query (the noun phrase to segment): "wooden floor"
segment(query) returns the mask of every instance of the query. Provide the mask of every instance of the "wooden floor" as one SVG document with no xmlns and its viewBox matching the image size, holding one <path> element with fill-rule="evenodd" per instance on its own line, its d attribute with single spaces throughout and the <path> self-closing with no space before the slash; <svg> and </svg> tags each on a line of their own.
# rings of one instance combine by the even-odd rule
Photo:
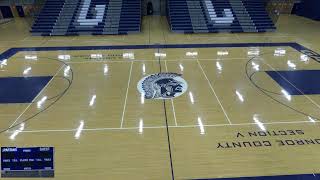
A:
<svg viewBox="0 0 320 180">
<path fill-rule="evenodd" d="M 0 77 L 31 77 L 49 76 L 53 77 L 33 100 L 34 103 L 20 103 L 0 104 L 0 146 L 50 146 L 55 147 L 55 178 L 60 180 L 77 179 L 85 180 L 94 179 L 150 179 L 154 180 L 214 178 L 319 173 L 320 151 L 320 135 L 319 131 L 320 111 L 320 96 L 316 93 L 307 94 L 298 87 L 293 87 L 301 95 L 289 95 L 286 89 L 267 72 L 307 72 L 320 70 L 320 63 L 289 46 L 255 47 L 249 45 L 241 47 L 210 47 L 128 49 L 108 50 L 99 49 L 85 50 L 28 51 L 20 51 L 9 58 L 6 64 L 1 66 Z M 50 37 L 32 37 L 27 31 L 28 23 L 21 18 L 0 27 L 0 52 L 15 47 L 85 46 L 157 44 L 210 44 L 296 42 L 316 52 L 320 52 L 320 23 L 295 16 L 282 16 L 278 24 L 278 30 L 274 33 L 252 34 L 209 34 L 191 35 L 175 34 L 168 31 L 165 18 L 149 17 L 143 19 L 143 33 L 124 36 L 110 36 Z M 138 82 L 146 76 L 161 72 L 179 73 L 188 85 L 187 91 L 178 98 L 164 100 L 143 98 L 137 88 Z M 297 74 L 297 78 L 309 81 Z M 305 88 L 312 86 L 306 82 Z M 290 84 L 290 79 L 284 79 Z"/>
</svg>

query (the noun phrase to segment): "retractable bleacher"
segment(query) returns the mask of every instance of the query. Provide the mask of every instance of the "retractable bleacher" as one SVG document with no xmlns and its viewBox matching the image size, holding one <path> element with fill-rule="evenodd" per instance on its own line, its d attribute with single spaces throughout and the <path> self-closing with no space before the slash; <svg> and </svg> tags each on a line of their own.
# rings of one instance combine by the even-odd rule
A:
<svg viewBox="0 0 320 180">
<path fill-rule="evenodd" d="M 47 0 L 43 8 L 35 20 L 30 32 L 34 35 L 43 36 L 59 36 L 72 35 L 93 35 L 116 34 L 127 34 L 140 32 L 141 28 L 141 0 Z"/>
<path fill-rule="evenodd" d="M 268 32 L 273 31 L 276 29 L 265 9 L 265 1 L 255 0 L 168 0 L 167 9 L 167 16 L 171 31 L 181 33 L 206 33 L 213 32 L 211 33 L 226 32 Z"/>
</svg>

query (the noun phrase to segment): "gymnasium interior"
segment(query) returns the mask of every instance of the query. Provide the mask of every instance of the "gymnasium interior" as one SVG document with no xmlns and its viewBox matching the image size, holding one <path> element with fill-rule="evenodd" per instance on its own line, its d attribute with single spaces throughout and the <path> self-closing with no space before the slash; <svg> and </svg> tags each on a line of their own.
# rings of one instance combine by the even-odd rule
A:
<svg viewBox="0 0 320 180">
<path fill-rule="evenodd" d="M 0 115 L 1 179 L 116 180 L 320 180 L 320 63 L 320 0 L 0 0 Z"/>
</svg>

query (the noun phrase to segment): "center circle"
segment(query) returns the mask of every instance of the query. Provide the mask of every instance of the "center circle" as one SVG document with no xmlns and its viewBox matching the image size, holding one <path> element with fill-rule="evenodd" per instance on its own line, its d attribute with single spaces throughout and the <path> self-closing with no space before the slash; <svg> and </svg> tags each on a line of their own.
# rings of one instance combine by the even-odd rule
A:
<svg viewBox="0 0 320 180">
<path fill-rule="evenodd" d="M 176 97 L 180 96 L 186 92 L 188 87 L 188 86 L 187 82 L 183 79 L 181 74 L 173 73 L 159 73 L 155 74 L 152 74 L 145 77 L 140 80 L 137 85 L 137 88 L 141 95 L 146 99 L 172 99 Z"/>
</svg>

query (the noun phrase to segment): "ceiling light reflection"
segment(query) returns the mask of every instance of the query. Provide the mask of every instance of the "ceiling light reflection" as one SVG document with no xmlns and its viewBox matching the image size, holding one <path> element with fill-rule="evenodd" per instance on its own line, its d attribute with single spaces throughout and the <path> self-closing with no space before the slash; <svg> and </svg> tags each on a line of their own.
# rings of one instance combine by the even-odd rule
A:
<svg viewBox="0 0 320 180">
<path fill-rule="evenodd" d="M 9 138 L 9 139 L 14 140 L 17 135 L 24 130 L 25 126 L 25 124 L 23 123 L 21 123 L 19 129 L 14 131 L 12 134 Z"/>
<path fill-rule="evenodd" d="M 69 67 L 71 66 L 67 66 L 64 70 L 64 76 L 68 77 L 69 76 L 69 72 L 71 68 Z"/>
<path fill-rule="evenodd" d="M 217 69 L 220 74 L 222 71 L 222 67 L 221 63 L 217 61 L 216 64 Z"/>
<path fill-rule="evenodd" d="M 294 69 L 296 69 L 296 64 L 293 63 L 289 60 L 288 59 L 287 64 L 288 66 Z"/>
<path fill-rule="evenodd" d="M 103 57 L 103 55 L 101 54 L 90 54 L 90 58 L 93 59 L 102 59 Z"/>
<path fill-rule="evenodd" d="M 248 52 L 247 53 L 248 56 L 256 56 L 260 55 L 260 51 L 259 48 L 249 48 Z"/>
<path fill-rule="evenodd" d="M 257 114 L 254 114 L 253 119 L 254 121 L 262 131 L 266 131 L 266 129 L 264 125 L 259 119 Z"/>
<path fill-rule="evenodd" d="M 123 53 L 123 58 L 126 59 L 135 59 L 134 53 L 133 52 L 129 52 L 127 53 Z"/>
<path fill-rule="evenodd" d="M 37 56 L 35 55 L 25 55 L 25 59 L 28 60 L 37 60 Z"/>
<path fill-rule="evenodd" d="M 309 116 L 308 117 L 309 121 L 315 123 L 317 121 L 315 119 Z"/>
<path fill-rule="evenodd" d="M 184 68 L 182 64 L 179 64 L 180 71 L 183 72 Z"/>
<path fill-rule="evenodd" d="M 93 106 L 95 104 L 96 96 L 97 95 L 93 95 L 89 103 L 89 106 Z"/>
<path fill-rule="evenodd" d="M 192 104 L 194 104 L 194 98 L 192 92 L 189 92 L 189 97 Z"/>
<path fill-rule="evenodd" d="M 193 57 L 198 55 L 198 52 L 196 51 L 192 51 L 194 52 L 186 52 L 186 56 Z"/>
<path fill-rule="evenodd" d="M 78 127 L 74 137 L 77 139 L 79 139 L 80 136 L 84 126 L 84 121 L 82 120 L 81 119 L 80 123 L 79 127 Z"/>
<path fill-rule="evenodd" d="M 143 132 L 143 121 L 144 120 L 140 119 L 139 124 L 139 134 L 142 134 Z"/>
<path fill-rule="evenodd" d="M 43 104 L 44 104 L 47 99 L 47 96 L 45 96 L 41 98 L 37 103 L 37 108 L 40 109 Z"/>
<path fill-rule="evenodd" d="M 307 55 L 303 54 L 300 55 L 300 60 L 303 62 L 308 62 L 309 61 L 309 57 Z"/>
<path fill-rule="evenodd" d="M 282 93 L 288 101 L 291 101 L 291 96 L 288 92 L 283 89 L 281 91 Z"/>
<path fill-rule="evenodd" d="M 142 66 L 142 71 L 145 76 L 146 71 L 146 67 L 144 63 Z"/>
<path fill-rule="evenodd" d="M 240 95 L 240 92 L 236 90 L 236 94 L 238 98 L 241 102 L 244 102 L 244 98 L 243 97 L 241 93 Z"/>
<path fill-rule="evenodd" d="M 5 59 L 1 61 L 0 66 L 2 68 L 7 65 L 7 59 Z"/>
<path fill-rule="evenodd" d="M 33 68 L 29 67 L 27 68 L 23 71 L 23 75 L 27 75 L 31 70 Z"/>
<path fill-rule="evenodd" d="M 104 67 L 103 72 L 104 70 L 104 75 L 107 75 L 109 70 L 109 69 L 107 64 L 104 64 Z"/>
<path fill-rule="evenodd" d="M 277 57 L 281 56 L 285 56 L 286 52 L 286 50 L 285 49 L 277 48 L 276 50 L 275 48 L 274 55 L 274 56 L 278 56 Z"/>
<path fill-rule="evenodd" d="M 198 117 L 198 125 L 200 129 L 200 133 L 201 135 L 205 134 L 205 131 L 203 123 L 200 117 Z"/>
<path fill-rule="evenodd" d="M 166 53 L 160 53 L 156 52 L 155 55 L 155 57 L 162 57 L 162 58 L 166 57 Z"/>
<path fill-rule="evenodd" d="M 225 56 L 229 54 L 230 53 L 226 50 L 222 51 L 217 51 L 217 55 L 220 56 Z"/>
<path fill-rule="evenodd" d="M 254 70 L 259 71 L 260 69 L 259 68 L 260 66 L 254 62 L 252 62 L 253 69 L 256 69 Z"/>
<path fill-rule="evenodd" d="M 58 55 L 58 59 L 61 60 L 70 60 L 71 58 L 71 56 L 69 55 Z"/>
<path fill-rule="evenodd" d="M 145 102 L 145 94 L 143 93 L 141 93 L 141 97 L 140 98 L 141 104 L 144 104 Z"/>
</svg>

